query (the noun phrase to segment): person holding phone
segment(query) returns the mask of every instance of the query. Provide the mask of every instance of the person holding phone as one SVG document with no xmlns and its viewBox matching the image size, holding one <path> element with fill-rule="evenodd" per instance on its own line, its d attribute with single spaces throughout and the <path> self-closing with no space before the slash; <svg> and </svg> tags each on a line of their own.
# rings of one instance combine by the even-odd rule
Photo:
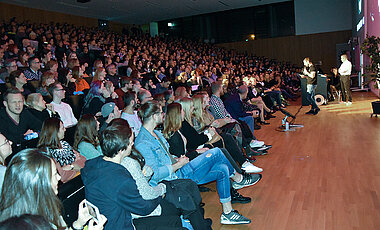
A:
<svg viewBox="0 0 380 230">
<path fill-rule="evenodd" d="M 0 222 L 9 218 L 26 214 L 39 215 L 45 218 L 49 222 L 53 229 L 69 229 L 64 221 L 61 213 L 62 209 L 62 204 L 57 196 L 58 192 L 58 183 L 61 177 L 58 173 L 54 162 L 51 157 L 44 152 L 38 149 L 25 149 L 16 154 L 9 163 L 5 175 L 0 204 Z M 78 219 L 73 224 L 72 229 L 82 229 L 85 224 L 89 221 L 88 230 L 102 230 L 104 224 L 107 220 L 104 216 L 99 214 L 98 222 L 97 224 L 92 220 L 87 208 L 84 205 L 84 200 L 79 204 Z"/>
</svg>

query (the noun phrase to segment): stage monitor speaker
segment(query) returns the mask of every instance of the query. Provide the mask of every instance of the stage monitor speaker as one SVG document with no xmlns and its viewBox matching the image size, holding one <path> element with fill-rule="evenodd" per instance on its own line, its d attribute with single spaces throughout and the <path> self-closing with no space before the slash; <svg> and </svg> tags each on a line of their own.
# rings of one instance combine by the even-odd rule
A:
<svg viewBox="0 0 380 230">
<path fill-rule="evenodd" d="M 322 95 L 324 98 L 324 102 L 327 102 L 327 77 L 324 75 L 318 74 L 317 77 L 317 87 L 315 93 L 315 95 Z M 301 89 L 302 101 L 302 105 L 305 106 L 309 105 L 309 103 L 307 100 L 307 86 L 306 88 L 307 83 L 307 79 L 301 78 Z M 320 100 L 322 99 L 320 98 L 319 98 Z"/>
</svg>

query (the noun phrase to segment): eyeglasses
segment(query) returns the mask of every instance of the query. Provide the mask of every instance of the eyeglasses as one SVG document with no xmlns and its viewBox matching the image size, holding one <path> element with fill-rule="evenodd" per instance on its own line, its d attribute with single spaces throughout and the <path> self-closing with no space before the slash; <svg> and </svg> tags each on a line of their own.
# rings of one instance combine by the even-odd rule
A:
<svg viewBox="0 0 380 230">
<path fill-rule="evenodd" d="M 2 144 L 0 146 L 1 147 L 7 144 L 10 144 L 10 142 L 7 138 L 6 141 Z"/>
<path fill-rule="evenodd" d="M 63 89 L 56 89 L 56 91 L 65 91 L 65 89 L 61 88 Z"/>
</svg>

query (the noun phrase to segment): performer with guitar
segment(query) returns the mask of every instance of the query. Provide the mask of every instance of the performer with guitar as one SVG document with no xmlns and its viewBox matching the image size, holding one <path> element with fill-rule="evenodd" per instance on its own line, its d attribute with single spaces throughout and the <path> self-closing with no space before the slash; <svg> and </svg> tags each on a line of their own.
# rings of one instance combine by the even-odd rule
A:
<svg viewBox="0 0 380 230">
<path fill-rule="evenodd" d="M 317 115 L 320 110 L 315 101 L 315 90 L 317 86 L 317 77 L 316 70 L 314 66 L 310 60 L 307 56 L 303 61 L 304 65 L 303 72 L 302 70 L 303 75 L 301 75 L 302 78 L 306 78 L 307 80 L 307 100 L 310 104 L 312 109 L 305 114 L 310 114 Z"/>
</svg>

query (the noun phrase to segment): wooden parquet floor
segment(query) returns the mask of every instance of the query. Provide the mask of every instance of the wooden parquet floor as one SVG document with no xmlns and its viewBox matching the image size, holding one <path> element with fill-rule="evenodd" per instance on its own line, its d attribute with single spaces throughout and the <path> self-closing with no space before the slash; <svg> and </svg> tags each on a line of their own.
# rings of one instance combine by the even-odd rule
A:
<svg viewBox="0 0 380 230">
<path fill-rule="evenodd" d="M 310 107 L 303 107 L 297 117 L 296 123 L 305 125 L 293 132 L 279 132 L 275 130 L 281 124 L 281 120 L 284 116 L 278 111 L 275 118 L 270 120 L 270 124 L 255 132 L 257 138 L 273 145 L 268 155 L 257 157 L 256 165 L 263 168 L 263 179 L 257 185 L 239 190 L 241 194 L 252 198 L 252 202 L 248 204 L 233 204 L 234 208 L 244 215 L 252 219 L 252 223 L 248 225 L 232 226 L 220 224 L 220 217 L 222 210 L 216 191 L 215 183 L 207 184 L 214 191 L 202 193 L 206 211 L 205 216 L 213 219 L 213 229 L 240 229 L 273 230 L 369 230 L 380 229 L 380 118 L 370 118 L 371 102 L 377 99 L 373 94 L 365 92 L 353 93 L 354 99 L 352 106 L 333 103 L 321 107 L 321 112 L 316 116 L 304 114 Z M 286 109 L 294 114 L 300 106 L 300 99 Z"/>
</svg>

